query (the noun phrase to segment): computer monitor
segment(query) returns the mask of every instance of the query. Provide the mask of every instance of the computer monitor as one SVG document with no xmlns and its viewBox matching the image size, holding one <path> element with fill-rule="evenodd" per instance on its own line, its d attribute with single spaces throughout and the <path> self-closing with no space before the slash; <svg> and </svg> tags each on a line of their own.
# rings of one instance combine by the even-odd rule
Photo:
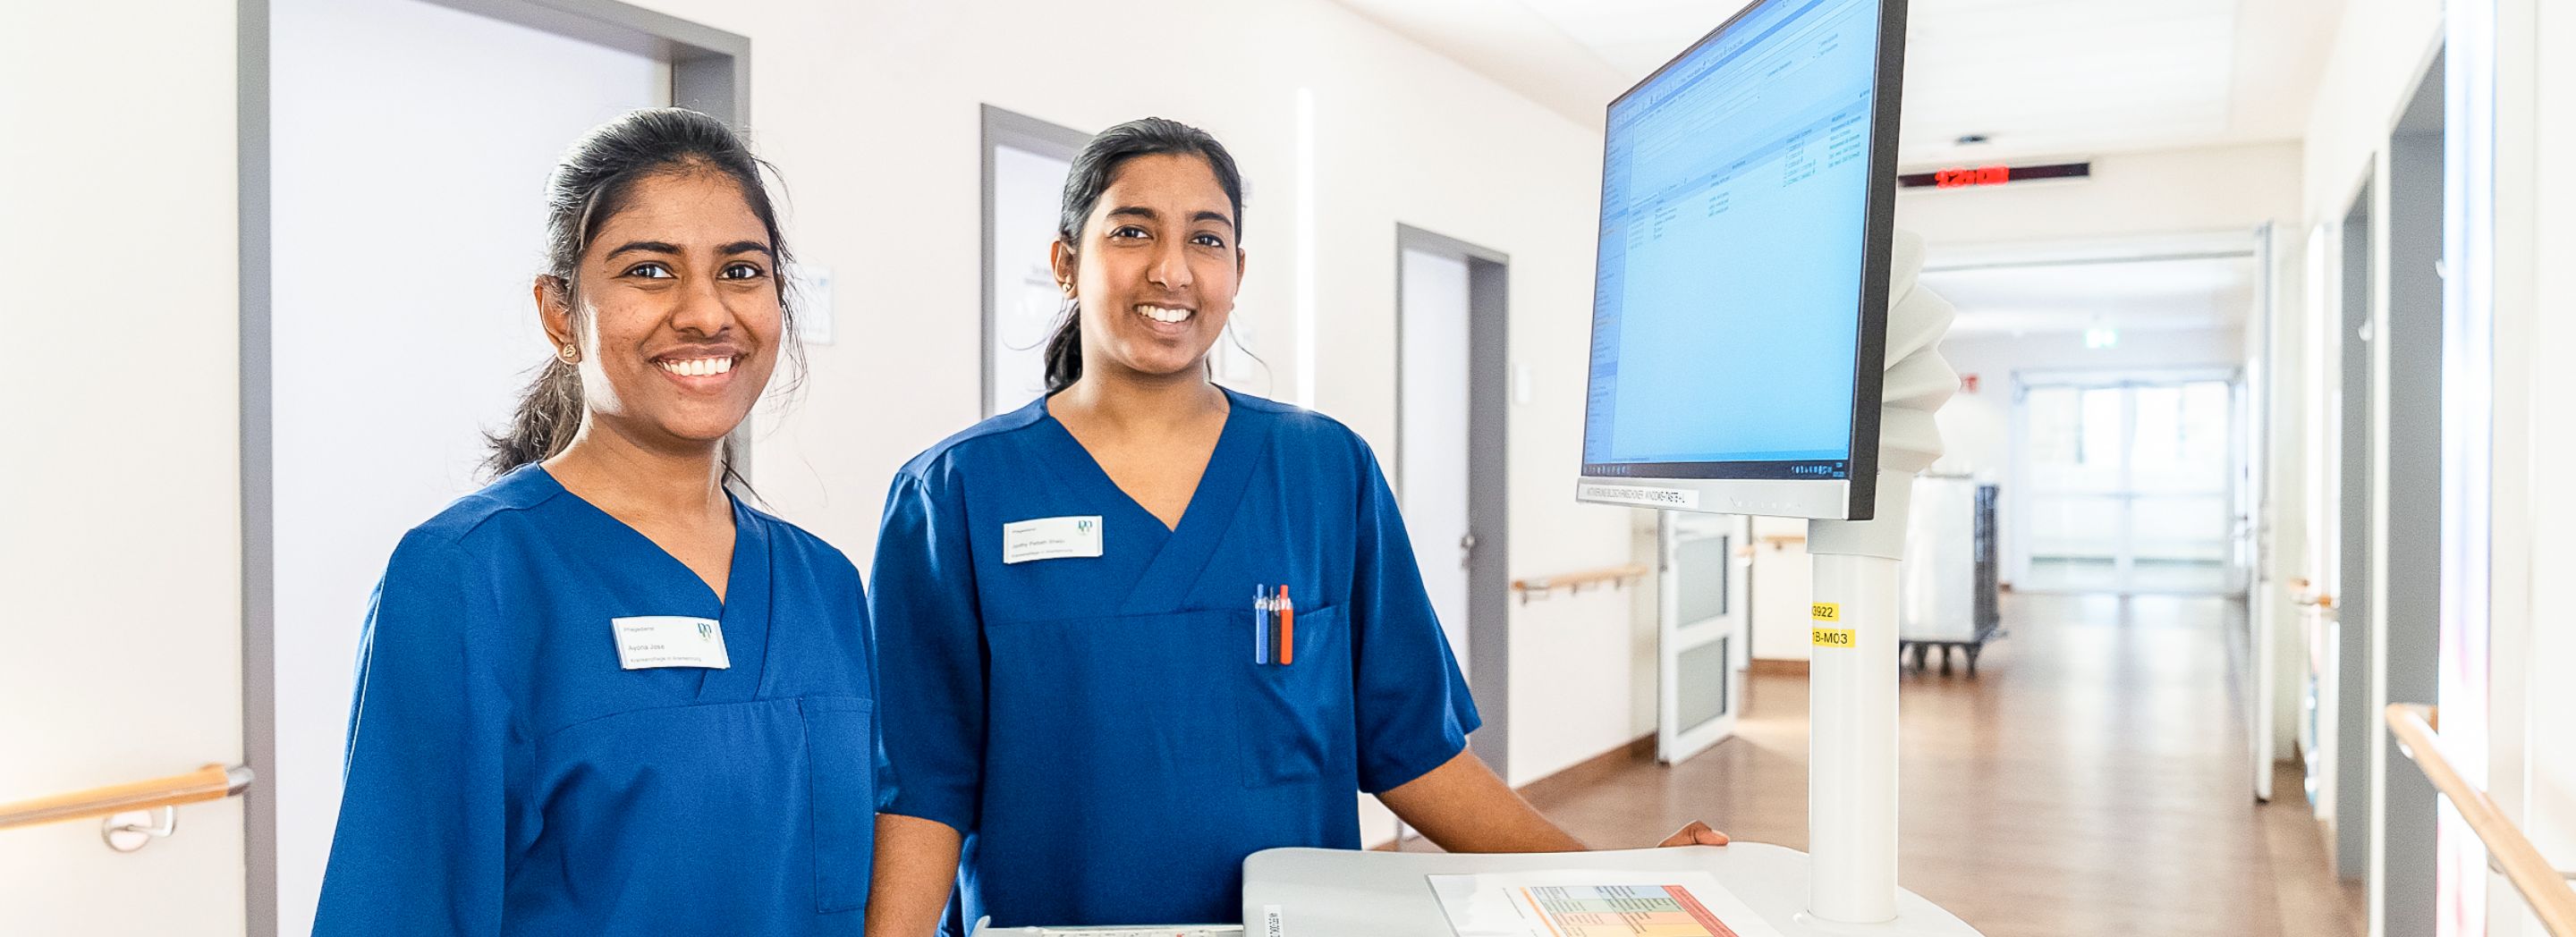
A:
<svg viewBox="0 0 2576 937">
<path fill-rule="evenodd" d="M 1578 496 L 1583 501 L 1727 513 L 1856 520 L 1873 515 L 1906 0 L 1757 0 L 1608 105 L 1590 372 Z"/>
</svg>

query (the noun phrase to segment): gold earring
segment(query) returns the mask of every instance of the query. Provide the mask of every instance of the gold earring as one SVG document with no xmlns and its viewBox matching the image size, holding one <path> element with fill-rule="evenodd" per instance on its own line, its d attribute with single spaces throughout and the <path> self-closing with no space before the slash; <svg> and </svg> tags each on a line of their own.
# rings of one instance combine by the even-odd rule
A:
<svg viewBox="0 0 2576 937">
<path fill-rule="evenodd" d="M 562 360 L 567 363 L 576 363 L 578 360 L 578 353 L 576 347 L 570 344 L 565 344 L 560 350 L 559 355 Z"/>
</svg>

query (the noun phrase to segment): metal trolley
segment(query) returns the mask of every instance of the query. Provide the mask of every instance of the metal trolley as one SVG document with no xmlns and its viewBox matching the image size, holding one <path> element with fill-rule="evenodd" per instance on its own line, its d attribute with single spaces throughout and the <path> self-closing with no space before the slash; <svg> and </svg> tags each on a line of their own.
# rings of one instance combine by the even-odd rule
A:
<svg viewBox="0 0 2576 937">
<path fill-rule="evenodd" d="M 1998 605 L 1997 486 L 1962 477 L 1924 476 L 1915 482 L 1900 600 L 1899 657 L 1910 661 L 1916 673 L 1926 670 L 1933 650 L 1939 649 L 1941 673 L 1951 673 L 1953 650 L 1963 653 L 1967 674 L 1973 677 L 1986 642 L 2002 637 Z"/>
</svg>

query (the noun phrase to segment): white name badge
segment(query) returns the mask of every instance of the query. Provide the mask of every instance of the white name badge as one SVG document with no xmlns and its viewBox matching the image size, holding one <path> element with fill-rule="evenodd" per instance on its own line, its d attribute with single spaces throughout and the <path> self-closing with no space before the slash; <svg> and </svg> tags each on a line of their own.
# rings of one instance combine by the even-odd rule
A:
<svg viewBox="0 0 2576 937">
<path fill-rule="evenodd" d="M 1097 515 L 1034 519 L 1007 523 L 1004 527 L 1004 562 L 1008 564 L 1047 559 L 1100 557 L 1103 552 L 1102 518 Z"/>
<path fill-rule="evenodd" d="M 638 616 L 612 619 L 612 627 L 622 668 L 627 670 L 680 667 L 729 669 L 729 658 L 719 622 L 713 619 L 679 616 Z"/>
</svg>

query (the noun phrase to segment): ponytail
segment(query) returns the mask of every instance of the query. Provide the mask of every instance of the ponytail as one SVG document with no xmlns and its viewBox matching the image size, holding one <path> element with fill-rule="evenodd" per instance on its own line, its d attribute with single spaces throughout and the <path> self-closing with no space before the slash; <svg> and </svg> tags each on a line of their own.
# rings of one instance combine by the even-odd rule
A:
<svg viewBox="0 0 2576 937">
<path fill-rule="evenodd" d="M 1069 388 L 1081 378 L 1083 364 L 1081 346 L 1080 314 L 1078 301 L 1067 299 L 1057 325 L 1045 345 L 1043 355 L 1046 392 L 1050 396 Z"/>
<path fill-rule="evenodd" d="M 581 378 L 576 365 L 554 356 L 544 367 L 523 393 L 507 432 L 488 436 L 492 452 L 486 467 L 496 476 L 527 464 L 541 462 L 563 452 L 579 429 L 585 412 Z"/>
</svg>

